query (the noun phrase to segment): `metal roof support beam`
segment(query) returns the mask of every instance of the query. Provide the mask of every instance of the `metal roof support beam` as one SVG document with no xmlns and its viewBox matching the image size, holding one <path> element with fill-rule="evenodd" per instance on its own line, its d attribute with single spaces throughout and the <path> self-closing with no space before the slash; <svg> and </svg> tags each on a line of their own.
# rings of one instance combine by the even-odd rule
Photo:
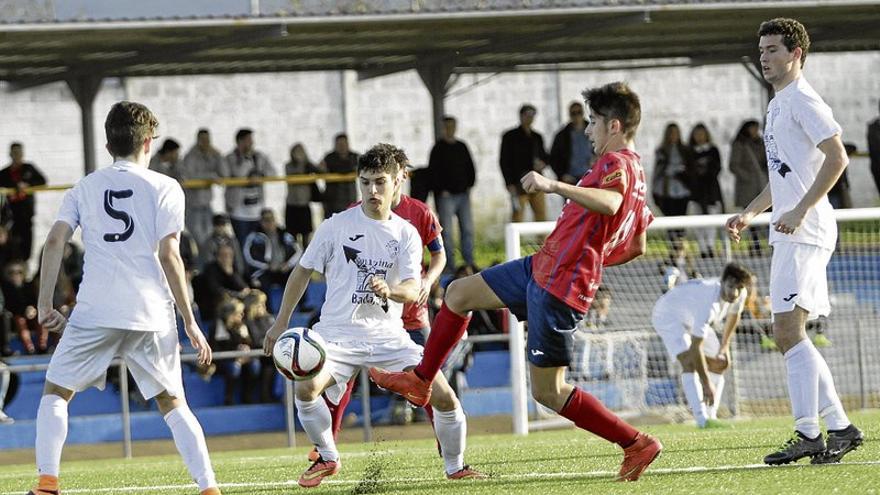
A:
<svg viewBox="0 0 880 495">
<path fill-rule="evenodd" d="M 75 78 L 67 79 L 66 82 L 79 106 L 81 114 L 82 137 L 84 160 L 84 176 L 94 171 L 96 167 L 96 158 L 94 144 L 95 140 L 94 129 L 94 101 L 102 83 L 103 78 L 96 76 L 80 76 Z"/>
<path fill-rule="evenodd" d="M 430 64 L 420 65 L 417 69 L 419 75 L 429 92 L 432 100 L 432 111 L 434 135 L 438 140 L 443 133 L 443 118 L 445 114 L 445 99 L 449 86 L 450 79 L 455 66 L 455 62 L 435 62 Z"/>
</svg>

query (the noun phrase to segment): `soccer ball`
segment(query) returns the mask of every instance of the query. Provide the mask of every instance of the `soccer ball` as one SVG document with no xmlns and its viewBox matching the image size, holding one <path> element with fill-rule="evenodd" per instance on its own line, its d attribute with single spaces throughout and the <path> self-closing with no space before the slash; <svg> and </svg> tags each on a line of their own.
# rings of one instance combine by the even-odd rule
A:
<svg viewBox="0 0 880 495">
<path fill-rule="evenodd" d="M 317 375 L 323 367 L 326 357 L 324 340 L 315 332 L 307 328 L 295 327 L 287 330 L 280 335 L 273 348 L 273 357 L 274 363 L 279 372 L 289 379 L 296 381 L 302 381 L 310 379 Z"/>
</svg>

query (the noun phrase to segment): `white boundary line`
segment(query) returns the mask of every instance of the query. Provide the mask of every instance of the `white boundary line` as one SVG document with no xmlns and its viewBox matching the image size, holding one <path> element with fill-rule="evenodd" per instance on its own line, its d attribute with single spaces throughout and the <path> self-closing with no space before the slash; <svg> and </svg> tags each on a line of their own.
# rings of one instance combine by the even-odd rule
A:
<svg viewBox="0 0 880 495">
<path fill-rule="evenodd" d="M 747 470 L 806 468 L 808 464 L 795 464 L 779 466 L 770 466 L 762 464 L 707 466 L 697 466 L 681 468 L 659 468 L 648 471 L 647 476 L 654 474 L 683 474 L 713 472 L 723 472 Z M 489 480 L 548 479 L 573 477 L 580 478 L 611 478 L 617 475 L 617 471 L 596 470 L 594 471 L 545 473 L 499 474 L 491 475 Z M 65 489 L 63 493 L 123 493 L 141 491 L 189 490 L 196 487 L 192 484 L 178 484 L 174 485 L 166 485 L 73 489 Z M 219 488 L 246 488 L 294 486 L 298 483 L 294 480 L 241 483 L 221 483 Z M 442 477 L 437 477 L 377 479 L 373 481 L 379 484 L 405 484 L 442 481 Z M 830 467 L 837 466 L 841 467 L 852 466 L 873 466 L 880 465 L 880 461 L 863 461 L 826 465 Z M 359 479 L 344 480 L 329 479 L 323 482 L 328 485 L 356 485 L 364 481 Z M 20 495 L 21 491 L 14 492 L 2 492 L 0 495 Z"/>
</svg>

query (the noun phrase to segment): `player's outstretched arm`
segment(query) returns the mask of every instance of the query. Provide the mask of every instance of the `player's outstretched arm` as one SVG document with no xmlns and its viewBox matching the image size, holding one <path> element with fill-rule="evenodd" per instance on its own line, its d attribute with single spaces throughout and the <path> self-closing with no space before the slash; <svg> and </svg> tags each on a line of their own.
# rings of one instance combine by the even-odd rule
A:
<svg viewBox="0 0 880 495">
<path fill-rule="evenodd" d="M 370 281 L 371 288 L 376 295 L 385 299 L 390 299 L 396 302 L 403 303 L 409 303 L 418 301 L 421 285 L 421 281 L 416 279 L 407 279 L 394 286 L 389 286 L 384 279 L 377 277 L 372 277 Z"/>
<path fill-rule="evenodd" d="M 725 326 L 724 328 L 720 346 L 719 356 L 724 356 L 729 365 L 730 360 L 729 355 L 730 344 L 732 337 L 736 330 L 741 319 L 741 314 L 744 306 L 740 306 L 737 310 L 732 311 L 725 320 Z"/>
<path fill-rule="evenodd" d="M 286 283 L 280 307 L 275 321 L 270 328 L 264 339 L 263 348 L 264 352 L 267 356 L 271 355 L 277 338 L 286 330 L 294 309 L 301 299 L 312 276 L 313 270 L 304 267 L 298 263 L 291 273 Z"/>
<path fill-rule="evenodd" d="M 185 330 L 193 348 L 197 351 L 199 363 L 206 365 L 212 362 L 212 352 L 203 333 L 194 317 L 187 287 L 184 264 L 179 251 L 179 232 L 175 232 L 164 237 L 159 243 L 158 258 L 169 285 L 177 307 L 182 316 Z"/>
<path fill-rule="evenodd" d="M 619 209 L 623 201 L 623 195 L 618 190 L 589 187 L 581 187 L 546 178 L 538 172 L 532 171 L 525 175 L 521 180 L 524 190 L 529 193 L 535 192 L 554 193 L 572 201 L 589 210 L 604 215 L 614 215 Z"/>
<path fill-rule="evenodd" d="M 47 236 L 42 257 L 40 272 L 40 285 L 38 303 L 38 320 L 48 330 L 52 332 L 62 332 L 66 324 L 67 320 L 61 313 L 54 309 L 53 300 L 59 272 L 64 250 L 73 233 L 73 229 L 66 222 L 56 221 Z"/>
<path fill-rule="evenodd" d="M 440 243 L 440 248 L 435 251 L 430 251 L 430 260 L 428 268 L 422 280 L 419 296 L 417 303 L 420 305 L 426 303 L 432 287 L 437 281 L 446 265 L 447 261 L 445 251 Z"/>
<path fill-rule="evenodd" d="M 730 239 L 738 243 L 741 238 L 741 233 L 750 223 L 754 217 L 768 209 L 772 204 L 772 196 L 769 182 L 759 195 L 755 197 L 743 211 L 729 218 L 726 224 L 727 231 Z"/>
</svg>

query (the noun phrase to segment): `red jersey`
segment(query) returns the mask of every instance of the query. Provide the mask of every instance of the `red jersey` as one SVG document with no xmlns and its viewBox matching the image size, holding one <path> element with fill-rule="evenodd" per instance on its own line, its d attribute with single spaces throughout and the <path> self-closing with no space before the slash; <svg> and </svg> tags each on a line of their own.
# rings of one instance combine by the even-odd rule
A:
<svg viewBox="0 0 880 495">
<path fill-rule="evenodd" d="M 425 203 L 405 195 L 401 195 L 400 202 L 392 211 L 413 225 L 419 233 L 423 247 L 426 247 L 440 236 L 442 229 L 436 216 Z M 430 327 L 430 323 L 427 303 L 420 305 L 416 303 L 408 303 L 404 305 L 402 317 L 404 329 L 413 330 Z"/>
<path fill-rule="evenodd" d="M 533 278 L 540 286 L 575 310 L 586 313 L 601 282 L 602 267 L 609 256 L 613 258 L 627 248 L 646 228 L 654 218 L 646 204 L 646 188 L 644 172 L 639 162 L 640 157 L 633 151 L 627 149 L 603 154 L 591 169 L 578 182 L 577 186 L 616 190 L 624 196 L 618 212 L 610 216 L 590 211 L 570 200 L 566 201 L 555 227 L 541 248 L 532 258 Z"/>
</svg>

